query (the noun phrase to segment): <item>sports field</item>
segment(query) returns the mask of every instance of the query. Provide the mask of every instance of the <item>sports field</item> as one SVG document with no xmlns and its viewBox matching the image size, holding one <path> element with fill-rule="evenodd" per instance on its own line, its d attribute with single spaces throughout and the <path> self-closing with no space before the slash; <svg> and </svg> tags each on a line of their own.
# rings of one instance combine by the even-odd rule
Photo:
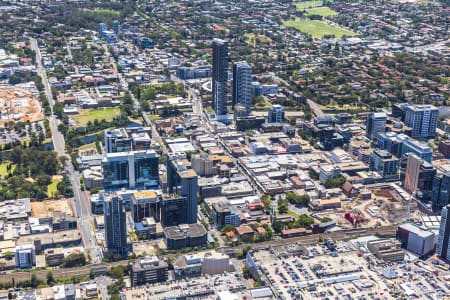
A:
<svg viewBox="0 0 450 300">
<path fill-rule="evenodd" d="M 306 10 L 306 14 L 307 16 L 314 15 L 318 15 L 324 17 L 334 16 L 338 14 L 337 12 L 332 9 L 331 9 L 328 7 L 318 7 L 314 8 Z"/>
<path fill-rule="evenodd" d="M 76 122 L 76 125 L 81 126 L 85 126 L 89 121 L 94 122 L 95 118 L 96 119 L 100 122 L 103 118 L 105 121 L 111 121 L 112 119 L 120 114 L 120 108 L 116 107 L 108 108 L 85 109 L 80 110 L 79 114 L 74 116 L 73 118 Z"/>
<path fill-rule="evenodd" d="M 306 9 L 317 7 L 319 7 L 323 5 L 323 0 L 314 0 L 310 1 L 307 1 L 294 3 L 295 7 L 296 5 L 297 10 L 302 11 Z"/>
<path fill-rule="evenodd" d="M 282 22 L 284 26 L 293 28 L 304 33 L 309 34 L 314 38 L 318 38 L 318 39 L 322 38 L 327 35 L 333 35 L 337 38 L 341 38 L 345 35 L 346 36 L 356 36 L 357 34 L 353 32 L 340 27 L 334 25 L 330 25 L 323 21 L 318 20 L 300 19 L 295 20 L 291 20 Z"/>
</svg>

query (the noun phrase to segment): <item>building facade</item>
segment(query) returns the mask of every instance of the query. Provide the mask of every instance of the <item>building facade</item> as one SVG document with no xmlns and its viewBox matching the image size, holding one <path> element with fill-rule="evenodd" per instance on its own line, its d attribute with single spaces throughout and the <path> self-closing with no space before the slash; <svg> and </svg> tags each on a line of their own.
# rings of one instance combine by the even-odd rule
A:
<svg viewBox="0 0 450 300">
<path fill-rule="evenodd" d="M 404 134 L 397 134 L 393 132 L 386 132 L 384 133 L 378 133 L 377 138 L 377 147 L 382 150 L 386 150 L 395 156 L 400 158 L 405 154 L 411 153 L 428 162 L 431 162 L 432 158 L 432 150 L 427 143 L 416 140 Z"/>
<path fill-rule="evenodd" d="M 439 231 L 438 242 L 436 250 L 437 255 L 445 259 L 450 259 L 450 206 L 448 205 L 442 209 L 441 216 L 441 221 Z"/>
<path fill-rule="evenodd" d="M 431 138 L 435 136 L 439 114 L 438 108 L 432 105 L 408 105 L 404 107 L 405 111 L 405 123 L 407 126 L 412 128 L 412 132 L 411 136 L 416 137 Z"/>
<path fill-rule="evenodd" d="M 376 150 L 372 152 L 370 159 L 370 163 L 369 165 L 371 170 L 379 172 L 382 177 L 386 180 L 397 180 L 399 176 L 398 171 L 399 164 L 399 160 L 394 156 L 388 152 L 384 150 Z"/>
<path fill-rule="evenodd" d="M 215 110 L 216 116 L 222 116 L 227 114 L 227 91 L 228 69 L 228 42 L 221 39 L 214 39 L 212 43 L 213 53 L 212 62 L 213 60 L 212 85 L 212 93 L 213 109 Z"/>
<path fill-rule="evenodd" d="M 252 88 L 252 70 L 248 63 L 244 61 L 234 63 L 233 68 L 233 81 L 232 98 L 233 110 L 236 104 L 240 104 L 244 106 L 246 114 L 249 115 L 251 110 Z"/>
<path fill-rule="evenodd" d="M 433 210 L 438 211 L 442 208 L 446 206 L 450 203 L 450 172 L 443 173 L 441 172 L 437 172 L 433 180 L 432 197 L 432 204 Z"/>
<path fill-rule="evenodd" d="M 180 224 L 184 224 L 188 223 L 188 216 L 187 212 L 188 210 L 187 201 L 186 197 L 183 197 L 175 194 L 169 195 L 171 194 L 164 194 L 161 203 L 161 223 L 163 227 L 170 226 L 176 226 Z"/>
<path fill-rule="evenodd" d="M 219 229 L 227 225 L 232 225 L 236 227 L 240 226 L 240 217 L 237 211 L 227 201 L 221 202 L 212 204 L 211 213 L 214 225 Z"/>
<path fill-rule="evenodd" d="M 270 123 L 282 123 L 284 120 L 284 107 L 280 105 L 274 104 L 276 105 L 272 105 L 268 113 L 268 118 L 267 122 Z"/>
<path fill-rule="evenodd" d="M 22 245 L 16 246 L 15 251 L 15 259 L 16 267 L 21 269 L 26 268 L 31 268 L 36 265 L 36 257 L 35 246 L 31 244 L 27 245 Z"/>
<path fill-rule="evenodd" d="M 209 176 L 216 175 L 218 170 L 214 166 L 214 162 L 210 157 L 208 154 L 204 153 L 200 154 L 197 154 L 192 156 L 192 167 L 196 172 L 199 176 Z"/>
<path fill-rule="evenodd" d="M 198 178 L 197 174 L 194 170 L 190 168 L 187 161 L 175 159 L 176 160 L 169 159 L 167 166 L 167 179 L 168 193 L 172 195 L 175 194 L 180 196 L 186 198 L 186 211 L 182 212 L 186 214 L 186 223 L 190 224 L 197 223 L 198 201 L 197 197 L 198 191 Z"/>
<path fill-rule="evenodd" d="M 182 225 L 164 228 L 164 234 L 166 241 L 167 249 L 182 249 L 188 247 L 196 247 L 205 246 L 207 242 L 207 232 L 203 225 L 199 224 L 182 224 Z"/>
<path fill-rule="evenodd" d="M 168 279 L 168 266 L 167 262 L 159 259 L 155 256 L 147 256 L 142 258 L 136 262 L 131 266 L 130 276 L 131 286 L 133 287 L 148 284 L 160 282 L 166 282 Z"/>
<path fill-rule="evenodd" d="M 127 237 L 126 218 L 125 208 L 123 204 L 122 198 L 117 195 L 116 193 L 105 195 L 104 206 L 104 215 L 105 237 L 105 244 L 108 252 L 113 254 L 117 254 L 123 257 L 126 257 L 128 253 Z"/>
<path fill-rule="evenodd" d="M 147 189 L 158 188 L 159 182 L 159 175 L 158 168 L 159 156 L 154 150 L 143 150 L 141 151 L 122 152 L 114 153 L 107 153 L 102 162 L 104 185 L 104 190 L 117 190 L 123 188 L 140 189 L 144 188 Z"/>
<path fill-rule="evenodd" d="M 376 138 L 378 133 L 380 133 L 385 132 L 385 128 L 386 122 L 387 117 L 385 113 L 381 112 L 376 112 L 372 113 L 367 116 L 366 125 L 366 136 L 370 139 L 372 140 Z"/>
</svg>

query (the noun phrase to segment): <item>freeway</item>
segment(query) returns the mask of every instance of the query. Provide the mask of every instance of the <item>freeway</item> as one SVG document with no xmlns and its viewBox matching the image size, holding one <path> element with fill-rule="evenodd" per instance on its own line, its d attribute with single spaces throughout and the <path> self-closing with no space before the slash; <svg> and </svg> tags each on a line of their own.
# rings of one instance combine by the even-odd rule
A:
<svg viewBox="0 0 450 300">
<path fill-rule="evenodd" d="M 93 263 L 100 263 L 102 259 L 102 253 L 98 246 L 95 243 L 94 233 L 91 228 L 92 218 L 89 207 L 89 203 L 85 192 L 81 190 L 80 183 L 80 174 L 74 169 L 69 156 L 65 149 L 65 142 L 64 137 L 58 130 L 58 120 L 53 112 L 54 101 L 52 92 L 45 69 L 42 64 L 42 56 L 36 39 L 30 37 L 30 42 L 31 48 L 36 52 L 37 74 L 41 77 L 44 87 L 46 96 L 49 102 L 51 111 L 51 115 L 48 117 L 52 136 L 52 139 L 55 150 L 60 158 L 63 157 L 63 164 L 64 170 L 71 182 L 74 193 L 74 197 L 71 199 L 75 217 L 78 218 L 79 229 L 81 230 L 85 248 L 88 252 Z"/>
</svg>

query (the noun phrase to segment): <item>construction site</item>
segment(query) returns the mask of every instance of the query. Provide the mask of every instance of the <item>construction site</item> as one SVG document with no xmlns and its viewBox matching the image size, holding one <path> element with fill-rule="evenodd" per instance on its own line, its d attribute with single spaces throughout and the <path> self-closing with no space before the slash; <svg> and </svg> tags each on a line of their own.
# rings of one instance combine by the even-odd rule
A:
<svg viewBox="0 0 450 300">
<path fill-rule="evenodd" d="M 20 87 L 5 85 L 0 86 L 0 126 L 4 126 L 8 122 L 16 122 L 20 121 L 24 122 L 28 121 L 32 122 L 39 121 L 44 119 L 44 115 L 42 111 L 41 105 L 37 97 L 34 96 L 28 89 Z"/>
<path fill-rule="evenodd" d="M 330 217 L 340 228 L 357 228 L 387 226 L 400 223 L 407 219 L 414 219 L 419 220 L 420 214 L 416 201 L 409 201 L 409 196 L 402 193 L 392 185 L 388 187 L 380 187 L 372 189 L 370 198 L 361 199 L 360 197 L 353 201 L 342 201 L 342 208 L 336 210 L 331 214 L 325 211 L 315 214 L 316 218 Z"/>
</svg>

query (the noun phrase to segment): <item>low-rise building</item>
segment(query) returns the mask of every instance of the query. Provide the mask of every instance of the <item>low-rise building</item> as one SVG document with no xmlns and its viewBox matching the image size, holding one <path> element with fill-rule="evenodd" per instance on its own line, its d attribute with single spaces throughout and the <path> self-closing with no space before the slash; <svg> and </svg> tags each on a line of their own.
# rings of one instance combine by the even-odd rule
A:
<svg viewBox="0 0 450 300">
<path fill-rule="evenodd" d="M 131 266 L 130 279 L 131 284 L 133 287 L 149 283 L 163 282 L 167 281 L 168 277 L 168 266 L 167 262 L 159 259 L 155 256 L 147 256 L 142 258 L 136 262 Z"/>
<path fill-rule="evenodd" d="M 397 232 L 397 238 L 401 241 L 403 246 L 408 250 L 422 256 L 431 253 L 434 249 L 434 243 L 435 235 L 433 232 L 421 229 L 421 228 L 411 223 L 407 223 L 399 225 Z"/>
<path fill-rule="evenodd" d="M 178 257 L 174 264 L 174 273 L 177 278 L 183 278 L 189 276 L 199 276 L 202 274 L 221 274 L 225 272 L 231 272 L 233 268 L 228 255 L 214 251 L 207 251 L 194 254 L 188 254 Z"/>
<path fill-rule="evenodd" d="M 16 246 L 15 251 L 15 257 L 16 267 L 19 268 L 31 268 L 36 265 L 36 257 L 35 246 L 31 244 L 25 244 L 27 245 L 22 245 Z"/>
<path fill-rule="evenodd" d="M 199 224 L 181 224 L 183 225 L 168 227 L 164 228 L 164 235 L 166 240 L 166 244 L 168 249 L 180 249 L 188 247 L 197 247 L 206 245 L 207 241 L 207 232 L 203 225 Z"/>
<path fill-rule="evenodd" d="M 387 262 L 396 261 L 400 261 L 404 259 L 405 254 L 401 247 L 401 243 L 394 239 L 380 239 L 367 242 L 367 247 L 370 252 L 378 259 Z"/>
</svg>

